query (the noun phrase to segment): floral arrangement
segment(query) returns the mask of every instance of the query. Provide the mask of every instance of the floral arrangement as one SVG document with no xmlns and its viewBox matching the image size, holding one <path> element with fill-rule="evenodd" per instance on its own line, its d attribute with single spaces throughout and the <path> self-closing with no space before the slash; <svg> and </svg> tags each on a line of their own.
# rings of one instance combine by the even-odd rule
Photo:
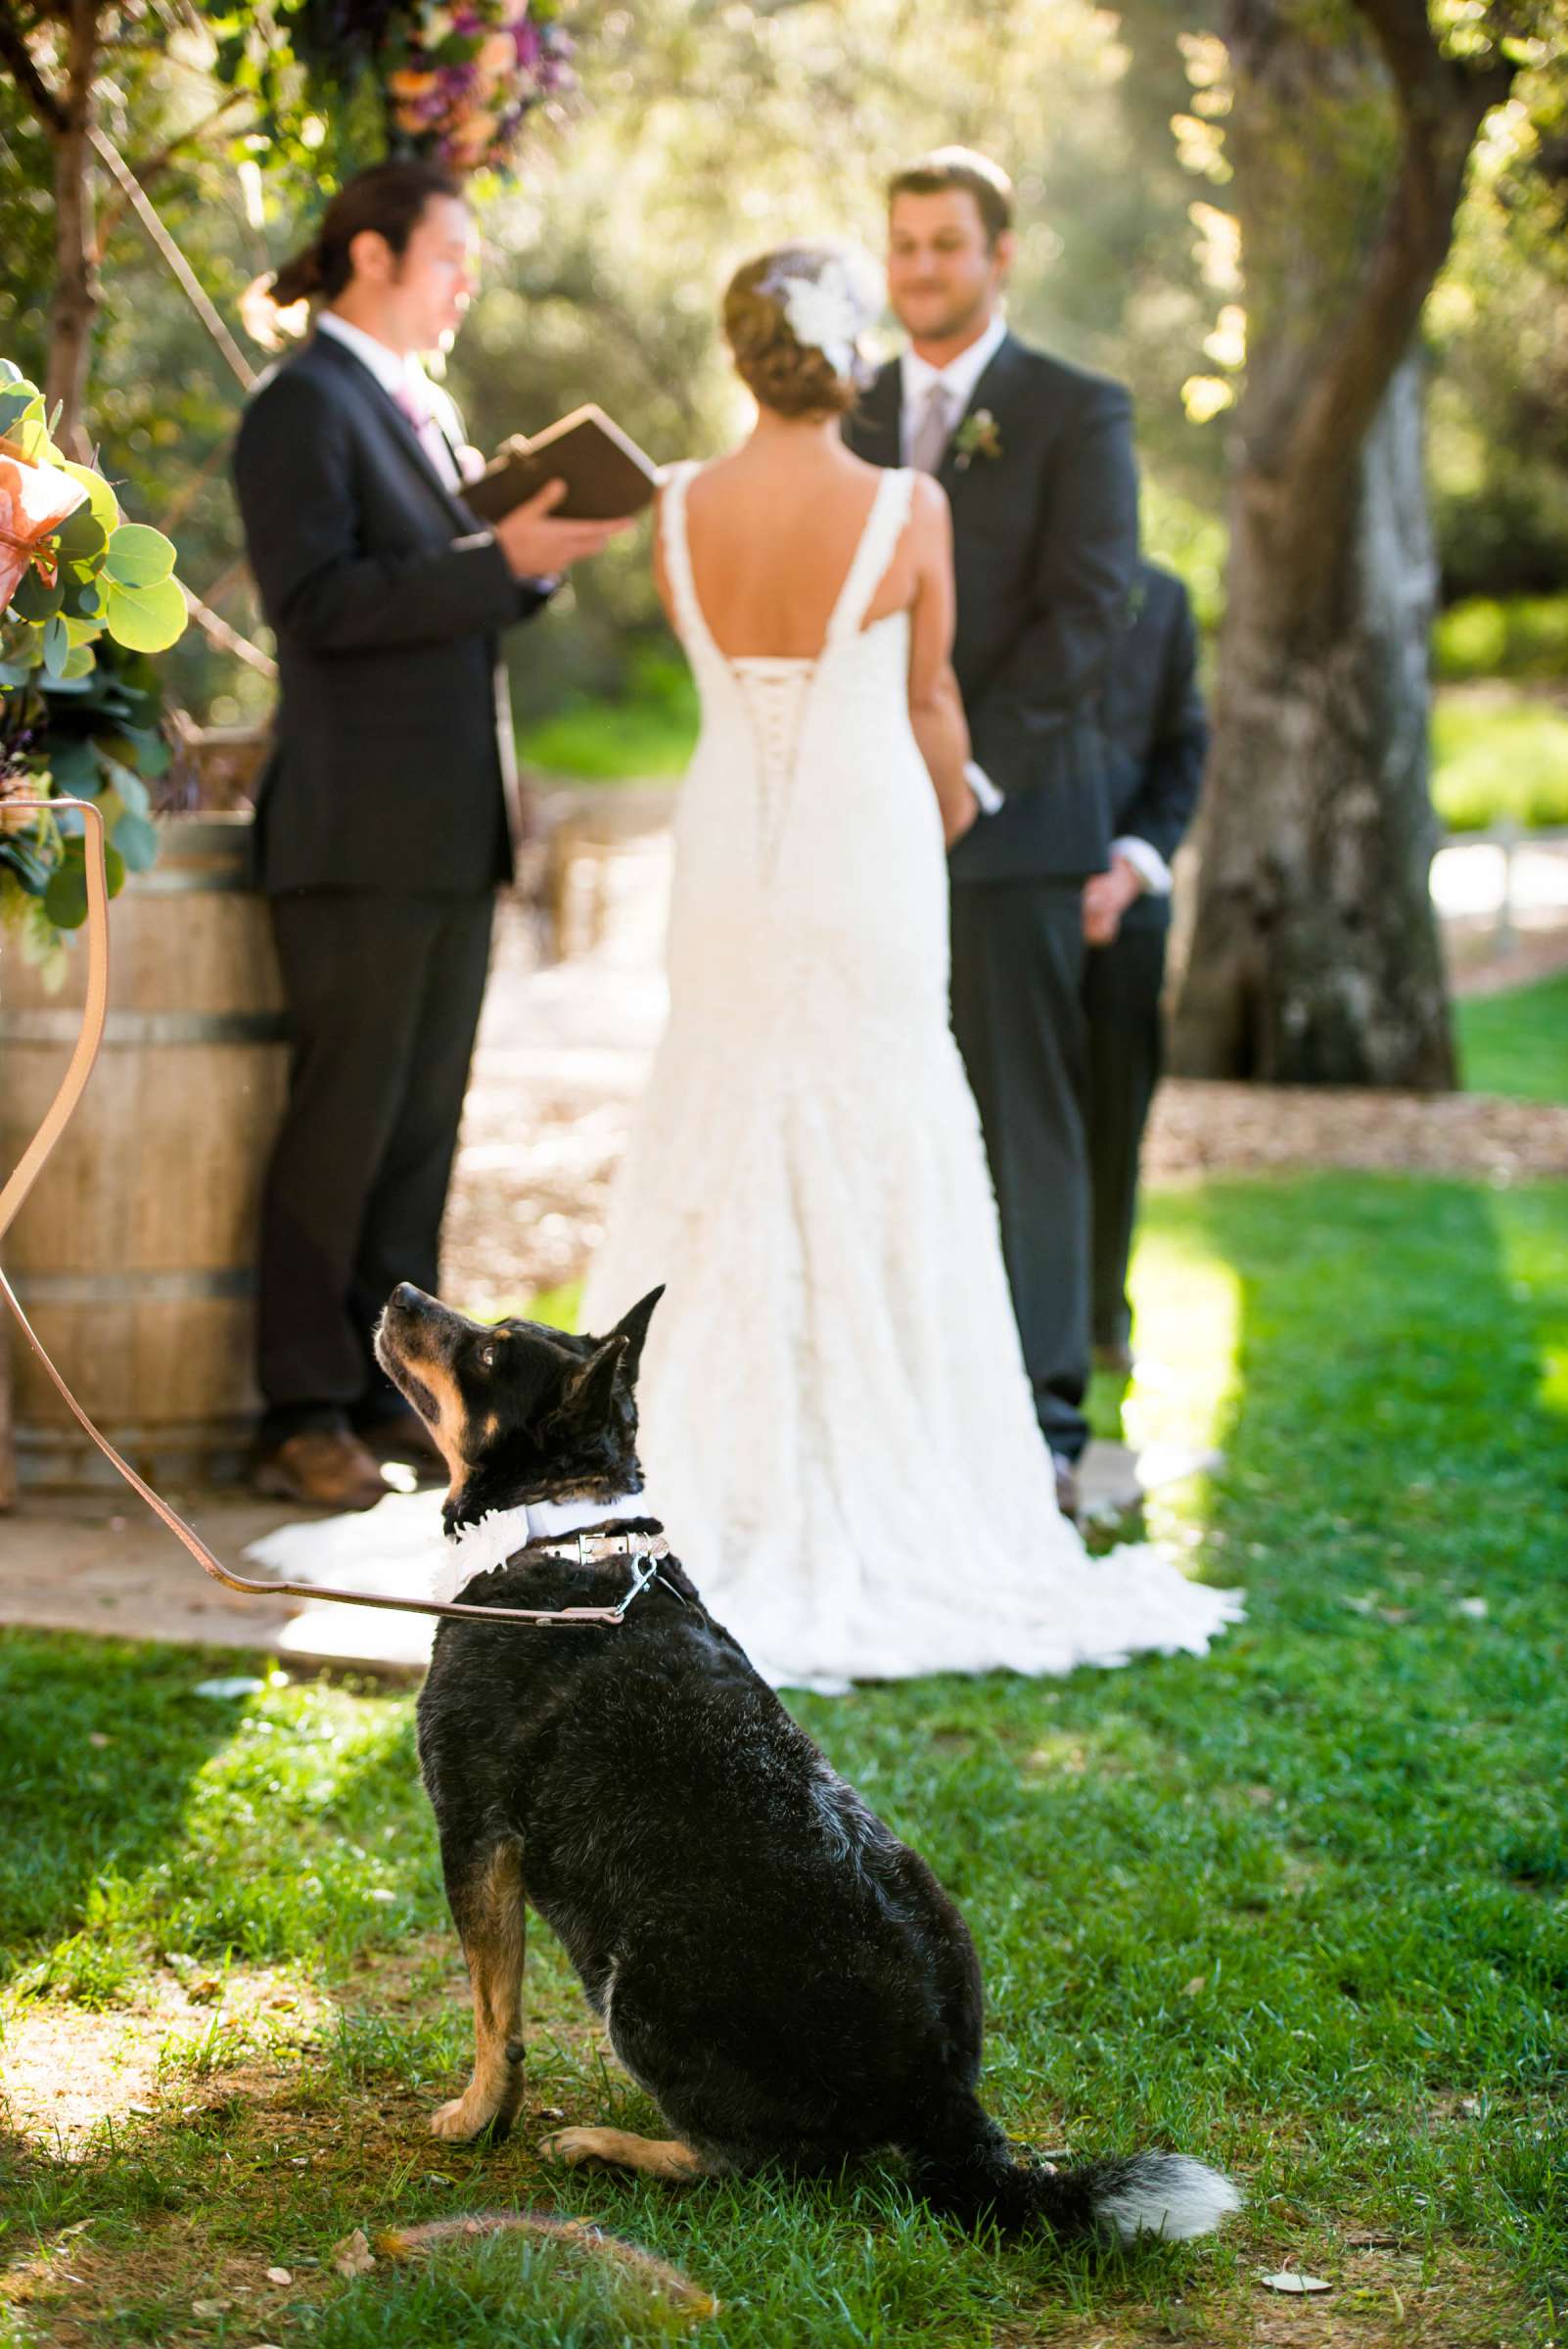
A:
<svg viewBox="0 0 1568 2349">
<path fill-rule="evenodd" d="M 85 847 L 79 814 L 5 815 L 6 799 L 92 798 L 104 815 L 111 893 L 121 887 L 126 871 L 150 867 L 159 852 L 146 781 L 166 769 L 169 755 L 159 728 L 159 685 L 148 655 L 164 650 L 184 632 L 187 615 L 169 539 L 146 526 L 121 522 L 115 492 L 98 469 L 70 461 L 52 443 L 42 394 L 8 362 L 0 359 L 0 924 L 18 931 L 23 953 L 57 981 L 64 971 L 62 933 L 79 926 L 86 914 Z"/>
<path fill-rule="evenodd" d="M 523 124 L 533 108 L 573 87 L 570 38 L 560 24 L 556 0 L 419 0 L 391 19 L 381 52 L 392 123 L 401 137 L 461 174 L 505 166 L 512 161 Z"/>
</svg>

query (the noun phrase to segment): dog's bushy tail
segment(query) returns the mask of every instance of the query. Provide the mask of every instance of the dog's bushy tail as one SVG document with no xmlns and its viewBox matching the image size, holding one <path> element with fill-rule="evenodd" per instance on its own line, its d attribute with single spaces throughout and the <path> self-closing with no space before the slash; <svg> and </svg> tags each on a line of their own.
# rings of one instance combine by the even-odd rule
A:
<svg viewBox="0 0 1568 2349">
<path fill-rule="evenodd" d="M 957 2142 L 916 2156 L 913 2184 L 934 2206 L 973 2226 L 990 2220 L 1009 2234 L 1039 2227 L 1064 2236 L 1109 2234 L 1128 2243 L 1142 2234 L 1184 2241 L 1211 2233 L 1241 2204 L 1240 2193 L 1227 2177 L 1192 2157 L 1154 2150 L 1058 2167 L 1021 2159 L 1001 2130 L 976 2107 L 979 2128 Z"/>
</svg>

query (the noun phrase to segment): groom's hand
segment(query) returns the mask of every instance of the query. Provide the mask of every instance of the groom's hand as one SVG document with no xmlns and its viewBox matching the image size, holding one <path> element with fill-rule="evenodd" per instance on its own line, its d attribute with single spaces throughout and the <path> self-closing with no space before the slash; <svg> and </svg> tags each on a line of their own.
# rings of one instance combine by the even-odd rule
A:
<svg viewBox="0 0 1568 2349">
<path fill-rule="evenodd" d="M 519 579 L 562 574 L 577 561 L 598 553 L 617 535 L 632 528 L 635 517 L 594 522 L 554 519 L 553 510 L 567 493 L 566 484 L 555 480 L 493 525 L 494 536 L 511 571 Z"/>
<path fill-rule="evenodd" d="M 1088 877 L 1083 892 L 1084 936 L 1088 946 L 1104 946 L 1115 943 L 1124 914 L 1144 888 L 1140 874 L 1125 856 L 1113 852 L 1110 870 Z"/>
</svg>

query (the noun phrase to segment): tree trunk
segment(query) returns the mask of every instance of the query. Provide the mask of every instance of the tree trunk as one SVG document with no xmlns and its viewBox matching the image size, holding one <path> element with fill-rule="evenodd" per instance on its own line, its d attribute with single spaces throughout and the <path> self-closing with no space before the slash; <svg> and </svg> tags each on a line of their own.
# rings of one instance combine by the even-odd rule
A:
<svg viewBox="0 0 1568 2349">
<path fill-rule="evenodd" d="M 1399 370 L 1362 449 L 1327 595 L 1306 594 L 1292 556 L 1300 518 L 1282 510 L 1276 484 L 1242 467 L 1232 486 L 1232 532 L 1216 729 L 1200 831 L 1200 883 L 1193 943 L 1178 1004 L 1173 1062 L 1184 1074 L 1281 1082 L 1446 1088 L 1455 1078 L 1444 971 L 1428 881 L 1437 829 L 1429 799 L 1427 645 L 1437 579 L 1423 484 L 1419 359 Z"/>
<path fill-rule="evenodd" d="M 1307 11 L 1290 0 L 1229 0 L 1225 37 L 1235 80 L 1225 147 L 1234 169 L 1248 317 L 1247 388 L 1238 415 L 1230 499 L 1231 540 L 1212 754 L 1198 837 L 1201 869 L 1191 947 L 1176 1003 L 1171 1065 L 1183 1074 L 1283 1082 L 1442 1088 L 1454 1082 L 1454 1056 L 1428 868 L 1437 834 L 1428 791 L 1428 637 L 1436 583 L 1423 476 L 1418 321 L 1448 248 L 1470 147 L 1486 110 L 1508 92 L 1507 69 L 1473 69 L 1439 56 L 1421 0 L 1326 0 Z"/>
<path fill-rule="evenodd" d="M 69 0 L 67 79 L 63 97 L 63 121 L 55 131 L 56 282 L 51 308 L 46 398 L 50 412 L 61 407 L 58 439 L 80 459 L 90 452 L 84 418 L 92 334 L 100 303 L 100 288 L 94 261 L 94 204 L 90 140 L 94 83 L 101 44 L 101 0 Z"/>
</svg>

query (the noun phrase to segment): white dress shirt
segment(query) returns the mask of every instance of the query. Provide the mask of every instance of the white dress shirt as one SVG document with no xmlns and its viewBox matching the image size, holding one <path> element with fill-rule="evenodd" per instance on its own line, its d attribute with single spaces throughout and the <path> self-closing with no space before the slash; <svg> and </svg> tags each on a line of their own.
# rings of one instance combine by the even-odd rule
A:
<svg viewBox="0 0 1568 2349">
<path fill-rule="evenodd" d="M 456 450 L 462 439 L 456 408 L 445 391 L 430 379 L 416 353 L 400 353 L 330 309 L 319 312 L 315 331 L 324 332 L 347 348 L 366 368 L 405 414 L 426 419 L 425 424 L 414 423 L 413 428 L 431 464 L 449 490 L 460 491 L 463 478 Z"/>
</svg>

